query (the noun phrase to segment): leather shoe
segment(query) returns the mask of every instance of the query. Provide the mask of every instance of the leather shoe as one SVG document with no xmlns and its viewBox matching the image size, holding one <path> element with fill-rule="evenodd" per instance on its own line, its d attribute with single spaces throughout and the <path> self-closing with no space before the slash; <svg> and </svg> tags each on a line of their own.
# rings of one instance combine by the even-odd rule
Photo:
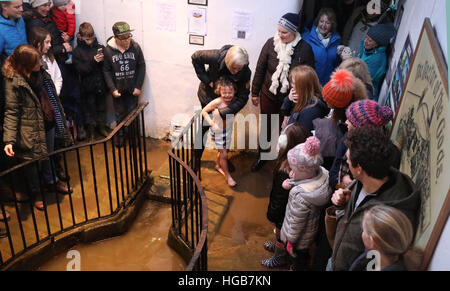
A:
<svg viewBox="0 0 450 291">
<path fill-rule="evenodd" d="M 252 165 L 251 170 L 252 172 L 256 172 L 260 170 L 264 165 L 266 162 L 265 160 L 261 160 L 260 156 L 257 161 Z"/>
</svg>

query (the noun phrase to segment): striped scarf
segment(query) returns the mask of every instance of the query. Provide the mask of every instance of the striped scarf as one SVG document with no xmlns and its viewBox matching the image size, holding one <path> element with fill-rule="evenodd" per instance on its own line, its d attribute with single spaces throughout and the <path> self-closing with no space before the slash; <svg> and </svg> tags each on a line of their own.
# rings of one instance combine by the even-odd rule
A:
<svg viewBox="0 0 450 291">
<path fill-rule="evenodd" d="M 53 108 L 55 114 L 56 130 L 56 135 L 59 137 L 66 137 L 65 128 L 63 118 L 57 101 L 54 93 L 53 86 L 48 79 L 44 78 L 44 87 L 47 92 L 49 99 L 50 102 Z"/>
</svg>

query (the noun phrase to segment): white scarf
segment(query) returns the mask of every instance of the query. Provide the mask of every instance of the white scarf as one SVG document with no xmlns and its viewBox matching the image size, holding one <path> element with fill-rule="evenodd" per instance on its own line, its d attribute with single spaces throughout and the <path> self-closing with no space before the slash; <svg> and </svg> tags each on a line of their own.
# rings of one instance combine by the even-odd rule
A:
<svg viewBox="0 0 450 291">
<path fill-rule="evenodd" d="M 295 48 L 302 38 L 299 32 L 296 32 L 296 36 L 294 40 L 287 44 L 282 43 L 277 32 L 275 35 L 274 40 L 274 49 L 277 54 L 277 56 L 279 63 L 275 72 L 272 76 L 272 84 L 269 91 L 275 95 L 276 95 L 280 84 L 280 79 L 282 84 L 281 93 L 286 93 L 288 90 L 290 85 L 288 79 L 292 57 Z"/>
</svg>

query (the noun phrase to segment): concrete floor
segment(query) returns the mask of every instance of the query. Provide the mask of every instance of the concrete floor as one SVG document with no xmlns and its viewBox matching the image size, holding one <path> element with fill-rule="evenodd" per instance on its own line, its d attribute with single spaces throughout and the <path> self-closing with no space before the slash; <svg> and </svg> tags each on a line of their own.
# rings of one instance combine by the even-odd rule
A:
<svg viewBox="0 0 450 291">
<path fill-rule="evenodd" d="M 208 264 L 209 270 L 264 270 L 260 265 L 261 260 L 272 255 L 263 249 L 262 245 L 265 240 L 274 240 L 273 227 L 266 219 L 266 213 L 271 184 L 271 162 L 256 173 L 250 172 L 251 163 L 257 158 L 255 154 L 243 152 L 231 152 L 230 157 L 237 170 L 232 175 L 239 185 L 231 189 L 227 184 L 223 176 L 214 169 L 216 156 L 216 151 L 206 150 L 202 159 L 202 181 L 205 191 L 226 199 L 228 205 L 214 212 L 214 225 L 210 223 L 208 238 Z M 80 252 L 82 259 L 82 270 L 181 270 L 185 269 L 185 264 L 177 254 L 166 245 L 168 231 L 171 221 L 170 206 L 159 202 L 147 201 L 130 231 L 120 237 L 98 242 L 94 244 L 77 246 L 72 248 Z M 156 171 L 167 163 L 167 151 L 170 146 L 169 142 L 149 139 L 147 144 L 149 169 Z M 66 266 L 69 261 L 64 253 L 42 265 L 40 270 L 66 270 Z M 0 243 L 3 259 L 7 259 L 8 255 L 7 239 L 1 239 Z M 109 199 L 100 197 L 100 206 L 102 213 L 109 210 Z M 87 171 L 90 160 L 88 155 L 81 154 L 83 168 Z M 95 199 L 86 199 L 92 210 L 89 215 L 96 215 Z M 26 232 L 27 240 L 33 241 L 34 232 L 29 224 Z M 63 195 L 61 204 L 63 212 L 68 210 L 67 197 Z M 57 214 L 56 202 L 50 206 L 49 216 Z M 50 224 L 52 228 L 58 227 L 60 222 L 51 220 Z M 79 218 L 83 219 L 83 212 L 76 211 Z M 18 239 L 15 248 L 20 249 L 20 239 Z M 67 216 L 63 222 L 70 221 L 71 217 Z M 46 232 L 44 226 L 41 231 L 43 236 Z M 86 181 L 85 187 L 89 188 L 90 183 Z M 81 200 L 76 203 L 81 203 L 82 197 L 73 197 Z M 39 217 L 38 221 L 44 222 L 43 217 Z M 96 155 L 96 159 L 102 159 L 101 155 Z M 27 222 L 32 219 L 28 215 Z M 13 217 L 11 221 L 17 218 Z"/>
</svg>

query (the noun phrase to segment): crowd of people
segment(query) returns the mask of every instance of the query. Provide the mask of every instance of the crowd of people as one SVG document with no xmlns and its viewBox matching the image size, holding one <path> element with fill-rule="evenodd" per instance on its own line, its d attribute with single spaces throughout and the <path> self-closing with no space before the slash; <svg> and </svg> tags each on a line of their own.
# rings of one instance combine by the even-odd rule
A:
<svg viewBox="0 0 450 291">
<path fill-rule="evenodd" d="M 386 70 L 390 42 L 396 31 L 387 16 L 388 7 L 380 14 L 369 14 L 365 8 L 368 1 L 342 0 L 340 6 L 326 5 L 312 9 L 317 14 L 311 18 L 303 13 L 287 13 L 280 18 L 274 36 L 268 39 L 260 53 L 252 82 L 248 53 L 242 46 L 227 45 L 217 50 L 199 50 L 192 55 L 192 63 L 200 82 L 198 93 L 204 119 L 203 134 L 209 130 L 218 150 L 216 167 L 231 188 L 237 185 L 231 174 L 235 170 L 228 157 L 234 117 L 250 100 L 269 121 L 260 127 L 260 135 L 271 138 L 273 132 L 279 133 L 267 218 L 274 225 L 275 240 L 264 242 L 264 248 L 274 254 L 260 263 L 265 267 L 274 268 L 288 265 L 293 270 L 368 270 L 368 254 L 377 253 L 378 270 L 413 270 L 420 266 L 420 251 L 412 249 L 420 205 L 420 193 L 409 177 L 398 171 L 401 151 L 388 139 L 386 126 L 393 118 L 392 109 L 378 105 L 379 92 Z M 81 24 L 76 35 L 74 5 L 70 0 L 32 0 L 28 3 L 17 1 L 1 1 L 0 21 L 1 101 L 0 113 L 2 146 L 0 171 L 11 165 L 12 159 L 17 163 L 37 158 L 86 138 L 93 141 L 97 132 L 100 136 L 107 137 L 105 97 L 112 94 L 117 124 L 136 106 L 145 78 L 145 61 L 141 48 L 132 38 L 132 30 L 127 22 L 116 22 L 104 47 L 98 42 L 93 26 L 86 22 Z M 73 192 L 66 182 L 68 178 L 61 167 L 59 156 L 22 168 L 35 209 L 44 210 L 42 183 L 46 190 L 64 194 Z M 258 158 L 250 170 L 258 172 L 265 164 L 264 153 L 271 150 L 260 145 Z M 116 146 L 123 146 L 125 133 L 122 129 L 115 140 Z M 316 251 L 311 253 L 313 244 Z M 278 119 L 278 123 L 269 122 Z"/>
<path fill-rule="evenodd" d="M 237 184 L 231 175 L 234 169 L 227 156 L 233 129 L 233 118 L 245 105 L 249 95 L 254 106 L 258 106 L 268 122 L 260 124 L 260 135 L 270 140 L 273 132 L 279 133 L 277 148 L 278 156 L 275 162 L 267 218 L 274 226 L 275 240 L 264 242 L 263 248 L 274 254 L 260 263 L 267 268 L 290 266 L 290 270 L 354 270 L 418 270 L 423 252 L 413 247 L 420 206 L 420 192 L 409 177 L 399 171 L 401 152 L 388 138 L 387 125 L 394 119 L 390 107 L 378 105 L 379 92 L 386 70 L 390 43 L 396 33 L 392 21 L 391 8 L 383 1 L 381 14 L 370 14 L 366 8 L 368 1 L 342 0 L 341 4 L 338 17 L 332 4 L 320 8 L 309 24 L 304 14 L 287 13 L 280 18 L 274 37 L 268 39 L 261 50 L 252 82 L 247 51 L 242 47 L 228 45 L 216 50 L 199 50 L 192 55 L 192 62 L 200 83 L 198 93 L 204 119 L 203 134 L 209 127 L 218 152 L 216 168 L 225 178 L 231 188 Z M 251 171 L 259 171 L 266 163 L 263 153 L 270 150 L 260 145 L 258 159 L 252 166 Z"/>
<path fill-rule="evenodd" d="M 17 0 L 0 2 L 0 64 L 1 70 L 0 87 L 0 142 L 1 146 L 0 161 L 0 172 L 14 165 L 44 156 L 58 149 L 69 147 L 74 144 L 75 140 L 93 142 L 98 137 L 104 138 L 110 136 L 106 118 L 106 96 L 110 93 L 113 97 L 117 125 L 136 107 L 142 89 L 146 69 L 143 53 L 139 45 L 133 40 L 130 25 L 124 22 L 116 22 L 112 29 L 112 35 L 108 40 L 106 46 L 101 45 L 97 40 L 93 26 L 88 21 L 81 24 L 76 35 L 75 5 L 69 0 L 32 0 L 27 2 Z M 57 155 L 36 163 L 30 164 L 22 169 L 26 184 L 27 199 L 32 199 L 35 208 L 41 211 L 45 209 L 43 195 L 50 193 L 70 194 L 73 190 L 67 183 L 68 177 L 61 165 L 61 157 Z M 124 143 L 124 130 L 121 130 L 114 142 L 120 148 Z M 1 216 L 2 221 L 11 215 L 6 212 L 6 217 Z M 0 181 L 0 186 L 4 187 L 5 181 Z M 0 231 L 0 235 L 5 235 L 4 231 Z M 78 43 L 74 49 L 74 42 Z"/>
</svg>

